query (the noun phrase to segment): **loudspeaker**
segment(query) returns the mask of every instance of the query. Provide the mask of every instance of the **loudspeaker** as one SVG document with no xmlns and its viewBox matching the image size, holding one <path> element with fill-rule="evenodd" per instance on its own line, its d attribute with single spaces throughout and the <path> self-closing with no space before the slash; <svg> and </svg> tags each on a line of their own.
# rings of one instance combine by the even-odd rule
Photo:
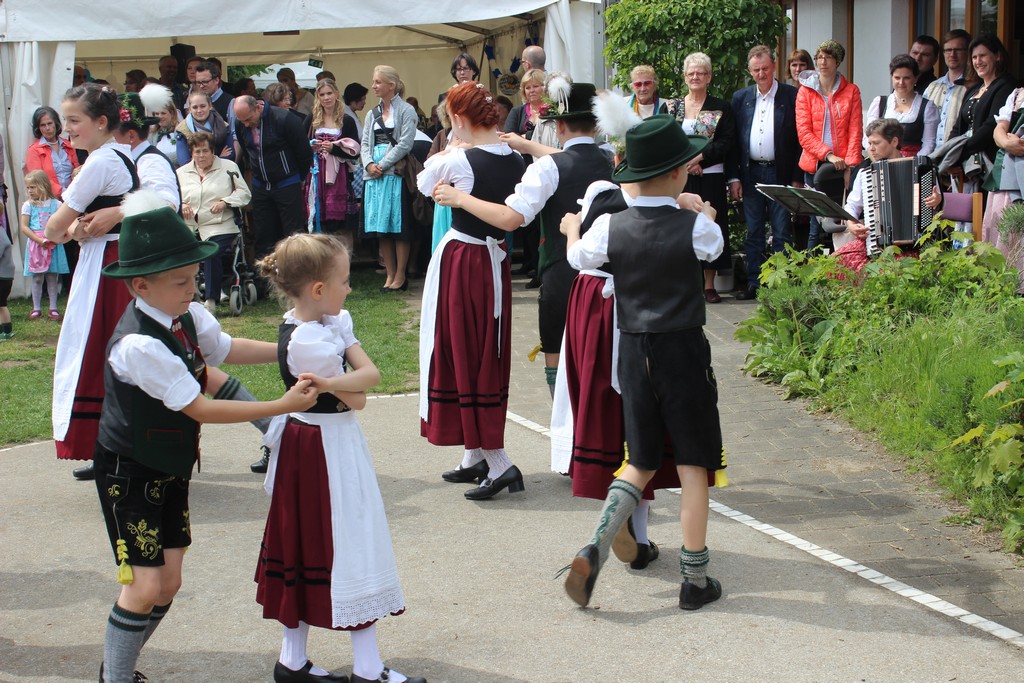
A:
<svg viewBox="0 0 1024 683">
<path fill-rule="evenodd" d="M 186 83 L 186 70 L 185 66 L 188 59 L 196 54 L 194 45 L 182 44 L 175 44 L 170 47 L 170 54 L 175 57 L 178 63 L 178 83 Z"/>
</svg>

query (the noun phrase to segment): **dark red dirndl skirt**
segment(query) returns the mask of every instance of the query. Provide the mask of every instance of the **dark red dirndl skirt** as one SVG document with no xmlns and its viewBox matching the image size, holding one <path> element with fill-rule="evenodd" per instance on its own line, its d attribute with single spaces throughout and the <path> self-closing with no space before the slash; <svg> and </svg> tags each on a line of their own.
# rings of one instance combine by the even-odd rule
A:
<svg viewBox="0 0 1024 683">
<path fill-rule="evenodd" d="M 502 302 L 500 319 L 493 317 L 494 290 L 489 255 L 486 247 L 452 240 L 445 246 L 442 256 L 433 353 L 430 362 L 428 386 L 428 419 L 421 422 L 421 435 L 434 445 L 462 445 L 466 448 L 503 449 L 511 362 L 511 286 L 509 258 L 501 262 Z"/>
<path fill-rule="evenodd" d="M 569 473 L 572 479 L 573 496 L 604 500 L 617 468 L 623 464 L 625 439 L 622 398 L 611 386 L 611 368 L 614 325 L 614 298 L 602 296 L 605 279 L 580 273 L 574 280 L 569 297 L 564 348 L 567 383 L 574 419 L 574 441 Z M 656 488 L 678 488 L 680 484 L 671 448 L 666 444 L 666 453 L 661 466 L 642 494 L 644 499 L 652 500 Z"/>
<path fill-rule="evenodd" d="M 316 627 L 332 629 L 331 573 L 334 557 L 331 502 L 328 487 L 328 473 L 319 427 L 289 422 L 282 437 L 282 452 L 287 454 L 277 460 L 273 494 L 254 579 L 257 583 L 257 602 L 263 606 L 263 618 L 276 620 L 290 628 L 297 628 L 300 620 Z M 375 620 L 354 626 L 334 630 L 359 630 L 370 626 Z"/>
<path fill-rule="evenodd" d="M 106 362 L 106 347 L 116 326 L 133 297 L 123 281 L 101 276 L 97 293 L 90 331 L 83 357 L 68 429 L 64 439 L 56 442 L 57 458 L 64 459 L 91 460 L 97 443 L 100 413 L 105 392 L 103 379 Z M 106 242 L 103 257 L 103 267 L 118 260 L 118 241 Z"/>
</svg>

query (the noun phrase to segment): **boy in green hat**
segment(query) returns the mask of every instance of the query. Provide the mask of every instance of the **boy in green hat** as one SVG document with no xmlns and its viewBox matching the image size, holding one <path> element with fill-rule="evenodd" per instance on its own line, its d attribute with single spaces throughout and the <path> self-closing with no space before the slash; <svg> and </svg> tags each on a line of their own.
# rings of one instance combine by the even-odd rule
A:
<svg viewBox="0 0 1024 683">
<path fill-rule="evenodd" d="M 104 376 L 105 392 L 94 459 L 97 489 L 122 588 L 107 621 L 101 681 L 131 681 L 140 650 L 165 615 L 181 583 L 182 558 L 191 541 L 188 501 L 189 478 L 199 457 L 199 425 L 204 422 L 238 422 L 306 409 L 315 403 L 317 393 L 305 380 L 273 402 L 212 401 L 204 396 L 207 364 L 272 362 L 277 356 L 276 344 L 229 337 L 203 305 L 193 302 L 197 264 L 217 251 L 217 244 L 197 241 L 180 217 L 154 193 L 145 189 L 125 199 L 118 262 L 103 268 L 103 275 L 124 280 L 135 298 L 122 315 L 108 344 Z"/>
<path fill-rule="evenodd" d="M 679 208 L 675 201 L 687 182 L 686 162 L 697 156 L 709 141 L 703 136 L 686 136 L 671 116 L 650 117 L 626 133 L 626 160 L 615 169 L 613 181 L 635 184 L 639 192 L 632 207 L 619 213 L 601 215 L 581 239 L 578 221 L 563 221 L 570 258 L 587 270 L 609 264 L 615 271 L 615 303 L 620 337 L 618 369 L 630 462 L 610 486 L 599 523 L 589 544 L 579 551 L 569 567 L 565 587 L 572 600 L 586 607 L 613 539 L 638 505 L 643 490 L 660 466 L 667 432 L 672 443 L 682 491 L 680 516 L 682 528 L 680 609 L 694 610 L 721 597 L 721 584 L 706 574 L 709 559 L 706 544 L 709 481 L 725 466 L 714 372 L 711 366 L 710 347 L 704 335 L 705 309 L 701 260 L 711 261 L 721 253 L 724 245 L 719 227 L 707 216 Z"/>
</svg>

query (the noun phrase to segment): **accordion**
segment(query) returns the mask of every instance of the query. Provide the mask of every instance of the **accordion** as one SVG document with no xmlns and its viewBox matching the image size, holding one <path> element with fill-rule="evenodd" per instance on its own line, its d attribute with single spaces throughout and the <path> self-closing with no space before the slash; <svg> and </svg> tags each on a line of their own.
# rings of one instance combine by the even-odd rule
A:
<svg viewBox="0 0 1024 683">
<path fill-rule="evenodd" d="M 888 246 L 910 246 L 920 238 L 924 229 L 932 222 L 934 211 L 924 204 L 924 199 L 931 195 L 935 184 L 935 173 L 931 160 L 926 157 L 919 156 L 877 161 L 861 172 L 867 174 L 864 180 L 864 223 L 869 229 L 866 239 L 867 255 L 875 256 Z"/>
</svg>

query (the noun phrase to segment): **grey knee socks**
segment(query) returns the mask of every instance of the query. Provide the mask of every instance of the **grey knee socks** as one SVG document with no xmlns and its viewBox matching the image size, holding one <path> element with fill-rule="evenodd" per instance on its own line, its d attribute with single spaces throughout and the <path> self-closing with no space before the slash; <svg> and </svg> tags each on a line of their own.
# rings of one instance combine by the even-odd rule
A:
<svg viewBox="0 0 1024 683">
<path fill-rule="evenodd" d="M 123 608 L 115 603 L 108 618 L 104 647 L 104 681 L 127 681 L 132 679 L 137 661 L 145 640 L 145 634 L 150 621 L 150 614 L 135 613 Z"/>
<path fill-rule="evenodd" d="M 215 400 L 258 401 L 237 378 L 230 376 L 226 382 L 214 396 Z M 249 422 L 261 432 L 265 434 L 270 424 L 270 418 L 260 418 Z"/>
<path fill-rule="evenodd" d="M 615 479 L 610 486 L 598 525 L 590 542 L 598 547 L 599 553 L 599 561 L 601 565 L 607 559 L 612 541 L 621 526 L 627 522 L 641 499 L 642 491 L 632 484 L 621 479 Z"/>
</svg>

